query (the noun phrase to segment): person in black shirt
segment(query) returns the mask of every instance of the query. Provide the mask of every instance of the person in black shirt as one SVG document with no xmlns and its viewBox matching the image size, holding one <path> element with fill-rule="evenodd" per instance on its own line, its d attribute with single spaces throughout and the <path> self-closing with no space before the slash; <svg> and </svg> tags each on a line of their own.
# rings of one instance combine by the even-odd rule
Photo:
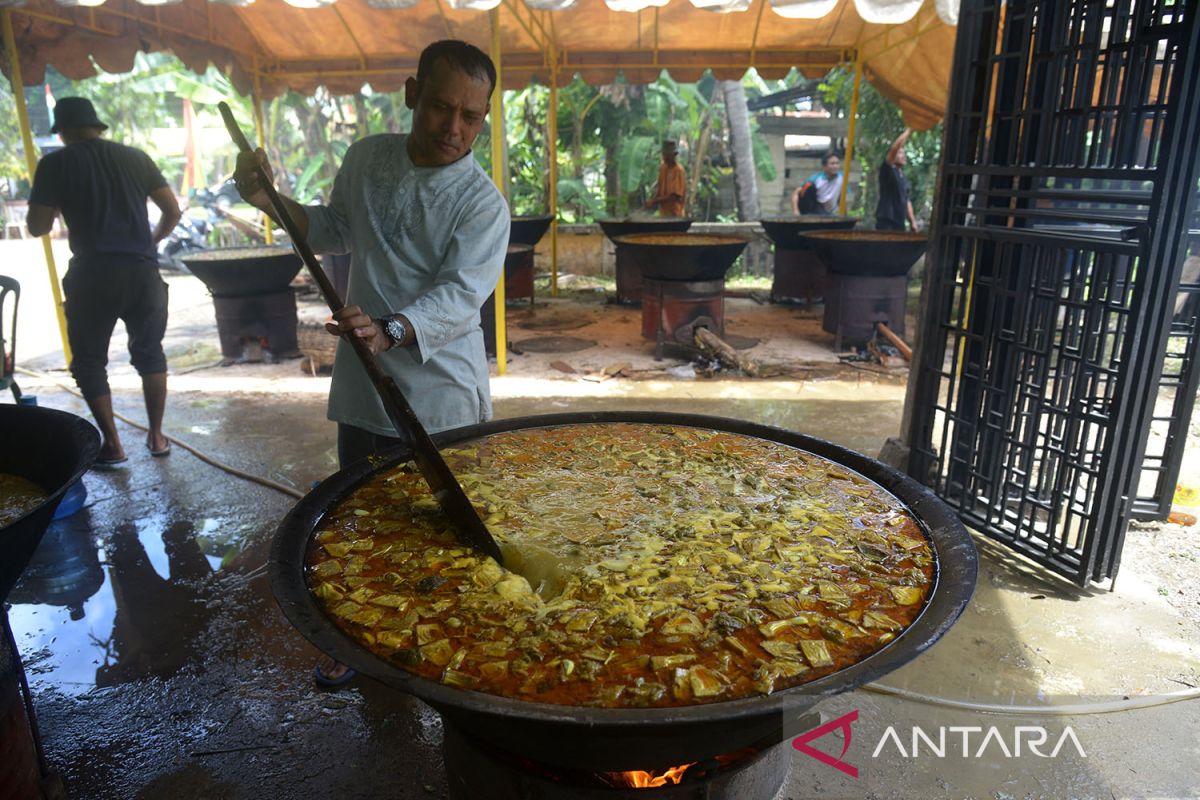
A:
<svg viewBox="0 0 1200 800">
<path fill-rule="evenodd" d="M 876 230 L 905 230 L 906 219 L 914 232 L 919 229 L 909 196 L 909 184 L 902 171 L 907 162 L 904 144 L 912 132 L 910 128 L 906 128 L 892 144 L 880 165 L 878 172 L 879 196 L 876 213 Z"/>
<path fill-rule="evenodd" d="M 41 158 L 34 176 L 27 219 L 28 228 L 35 237 L 49 233 L 56 215 L 61 212 L 67 227 L 72 256 L 63 284 L 68 339 L 72 352 L 70 369 L 102 433 L 103 442 L 97 458 L 98 464 L 111 465 L 125 461 L 127 457 L 116 428 L 106 370 L 109 344 L 117 319 L 125 321 L 132 363 L 141 377 L 149 424 L 146 445 L 153 456 L 167 455 L 171 444 L 161 429 L 166 397 L 166 359 L 161 345 L 167 322 L 167 288 L 158 271 L 155 245 L 180 221 L 181 213 L 174 194 L 153 161 L 142 151 L 100 138 L 107 126 L 99 120 L 89 99 L 70 97 L 57 101 L 51 133 L 58 133 L 65 146 Z M 153 232 L 148 222 L 147 197 L 161 210 L 161 216 Z"/>
</svg>

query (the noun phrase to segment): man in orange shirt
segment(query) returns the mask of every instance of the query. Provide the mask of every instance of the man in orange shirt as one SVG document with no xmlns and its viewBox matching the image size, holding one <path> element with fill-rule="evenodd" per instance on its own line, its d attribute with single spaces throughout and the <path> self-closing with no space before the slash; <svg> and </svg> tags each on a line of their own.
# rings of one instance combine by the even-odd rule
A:
<svg viewBox="0 0 1200 800">
<path fill-rule="evenodd" d="M 677 144 L 671 140 L 665 140 L 662 145 L 662 163 L 660 167 L 655 195 L 644 203 L 646 208 L 658 208 L 659 215 L 663 217 L 684 217 L 684 203 L 686 195 L 686 174 L 682 166 L 677 163 Z"/>
</svg>

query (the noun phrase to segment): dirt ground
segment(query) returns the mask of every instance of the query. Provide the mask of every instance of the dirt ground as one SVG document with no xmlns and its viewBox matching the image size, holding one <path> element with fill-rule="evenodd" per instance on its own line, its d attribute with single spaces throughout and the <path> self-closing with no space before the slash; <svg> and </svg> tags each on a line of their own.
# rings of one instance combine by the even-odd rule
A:
<svg viewBox="0 0 1200 800">
<path fill-rule="evenodd" d="M 698 366 L 696 375 L 685 367 L 702 353 L 668 341 L 661 360 L 655 358 L 655 342 L 643 335 L 643 309 L 615 303 L 611 280 L 566 275 L 558 296 L 549 296 L 549 275 L 540 280 L 534 300 L 509 300 L 505 313 L 508 330 L 508 374 L 527 378 L 601 381 L 614 377 L 634 380 L 710 378 L 740 379 L 747 377 L 728 365 Z M 897 355 L 886 366 L 877 362 L 839 360 L 839 355 L 853 355 L 854 349 L 848 341 L 840 354 L 834 351 L 835 336 L 822 330 L 823 306 L 770 303 L 768 286 L 729 289 L 724 304 L 726 342 L 755 367 L 758 378 L 803 380 L 840 377 L 865 371 L 885 380 L 904 380 L 908 365 Z M 301 275 L 298 313 L 302 322 L 314 326 L 329 316 L 317 292 Z M 329 356 L 326 344 L 317 360 L 324 364 Z M 917 286 L 911 292 L 914 307 Z M 499 374 L 493 359 L 493 374 Z M 914 325 L 910 314 L 908 329 Z"/>
</svg>

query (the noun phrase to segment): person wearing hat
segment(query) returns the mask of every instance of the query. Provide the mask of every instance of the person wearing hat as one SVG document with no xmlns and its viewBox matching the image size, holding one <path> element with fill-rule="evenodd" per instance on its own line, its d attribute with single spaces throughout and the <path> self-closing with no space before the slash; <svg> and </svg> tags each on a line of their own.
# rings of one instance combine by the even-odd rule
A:
<svg viewBox="0 0 1200 800">
<path fill-rule="evenodd" d="M 110 339 L 117 320 L 123 320 L 128 333 L 131 361 L 141 377 L 149 424 L 146 445 L 152 456 L 167 456 L 171 444 L 161 429 L 167 392 L 166 361 L 162 346 L 167 320 L 167 288 L 158 271 L 156 243 L 169 234 L 182 216 L 175 195 L 152 160 L 140 150 L 101 138 L 108 126 L 98 119 L 91 101 L 81 97 L 65 97 L 56 104 L 51 132 L 59 135 L 65 147 L 44 156 L 36 166 L 26 224 L 34 236 L 47 235 L 60 212 L 66 224 L 72 257 L 62 282 L 68 339 L 72 352 L 70 370 L 104 438 L 96 462 L 107 467 L 128 460 L 116 427 L 106 369 Z M 147 197 L 162 213 L 153 231 L 148 218 Z"/>
<path fill-rule="evenodd" d="M 654 196 L 645 202 L 645 208 L 657 207 L 659 215 L 665 217 L 684 217 L 684 205 L 686 194 L 686 174 L 682 166 L 677 163 L 678 152 L 676 142 L 666 139 L 662 144 L 661 154 L 662 158 Z"/>
</svg>

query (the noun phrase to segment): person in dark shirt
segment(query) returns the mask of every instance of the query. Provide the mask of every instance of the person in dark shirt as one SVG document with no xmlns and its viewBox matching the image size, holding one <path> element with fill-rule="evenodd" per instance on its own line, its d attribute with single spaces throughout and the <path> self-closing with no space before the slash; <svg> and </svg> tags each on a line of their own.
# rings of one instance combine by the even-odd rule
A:
<svg viewBox="0 0 1200 800">
<path fill-rule="evenodd" d="M 161 429 L 166 397 L 166 359 L 161 345 L 167 322 L 167 288 L 158 271 L 155 245 L 180 221 L 181 213 L 174 194 L 153 161 L 142 151 L 100 138 L 107 126 L 99 120 L 89 99 L 70 97 L 57 101 L 51 133 L 58 133 L 65 146 L 41 158 L 34 176 L 27 219 L 28 228 L 35 237 L 49 233 L 56 215 L 61 212 L 67 227 L 72 257 L 63 281 L 65 318 L 72 355 L 70 369 L 102 433 L 103 442 L 97 458 L 98 464 L 111 465 L 125 461 L 127 457 L 116 428 L 106 370 L 111 334 L 118 319 L 125 321 L 132 363 L 141 377 L 149 424 L 146 445 L 153 456 L 167 455 L 171 444 Z M 153 232 L 148 222 L 147 197 L 161 210 L 161 216 Z"/>
<path fill-rule="evenodd" d="M 876 213 L 876 230 L 905 230 L 906 219 L 914 232 L 919 229 L 909 196 L 909 184 L 903 173 L 903 168 L 907 162 L 904 145 L 912 131 L 907 127 L 892 144 L 880 165 L 878 172 L 879 196 Z"/>
</svg>

